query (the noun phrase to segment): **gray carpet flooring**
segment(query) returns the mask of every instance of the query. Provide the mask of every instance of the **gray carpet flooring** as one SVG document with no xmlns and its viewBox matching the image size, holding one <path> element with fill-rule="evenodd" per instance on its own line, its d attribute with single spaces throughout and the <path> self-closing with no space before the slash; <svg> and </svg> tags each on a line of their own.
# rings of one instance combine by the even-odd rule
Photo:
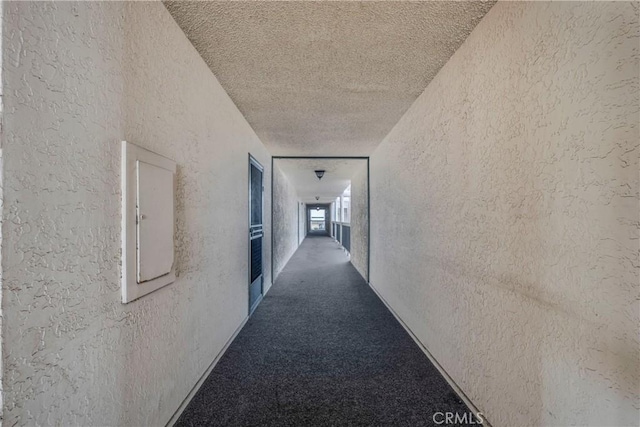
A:
<svg viewBox="0 0 640 427">
<path fill-rule="evenodd" d="M 343 250 L 330 238 L 309 236 L 302 244 L 279 276 L 277 281 L 205 381 L 177 422 L 176 426 L 273 426 L 404 425 L 408 426 L 435 425 L 433 415 L 437 412 L 469 413 L 468 409 L 351 264 Z"/>
</svg>

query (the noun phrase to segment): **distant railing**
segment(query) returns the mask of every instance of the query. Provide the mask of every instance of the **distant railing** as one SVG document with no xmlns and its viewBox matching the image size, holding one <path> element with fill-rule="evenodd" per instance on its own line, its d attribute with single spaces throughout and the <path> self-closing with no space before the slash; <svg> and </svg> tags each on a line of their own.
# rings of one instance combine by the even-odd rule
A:
<svg viewBox="0 0 640 427">
<path fill-rule="evenodd" d="M 349 252 L 350 252 L 350 226 L 348 225 L 343 224 L 342 227 L 342 236 L 341 243 L 344 248 Z"/>
<path fill-rule="evenodd" d="M 310 223 L 310 230 L 313 231 L 325 231 L 325 220 L 311 220 Z"/>
<path fill-rule="evenodd" d="M 335 222 L 332 221 L 331 225 L 332 235 L 336 241 L 337 241 L 350 253 L 350 224 Z"/>
</svg>

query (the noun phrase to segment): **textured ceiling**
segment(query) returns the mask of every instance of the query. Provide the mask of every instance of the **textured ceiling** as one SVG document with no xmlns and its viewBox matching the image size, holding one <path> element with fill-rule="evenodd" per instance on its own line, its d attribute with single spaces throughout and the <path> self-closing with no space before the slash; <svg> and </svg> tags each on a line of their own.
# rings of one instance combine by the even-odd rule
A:
<svg viewBox="0 0 640 427">
<path fill-rule="evenodd" d="M 306 203 L 316 203 L 315 196 L 321 197 L 317 203 L 329 203 L 344 192 L 348 186 L 353 175 L 361 169 L 366 167 L 366 160 L 358 159 L 274 159 L 274 165 L 280 169 L 294 186 L 299 198 Z M 320 181 L 316 176 L 314 170 L 325 170 L 325 174 Z"/>
<path fill-rule="evenodd" d="M 369 155 L 391 129 L 495 2 L 440 1 L 426 2 L 385 1 L 368 2 L 339 1 L 168 1 L 165 5 L 261 139 L 274 155 Z"/>
</svg>

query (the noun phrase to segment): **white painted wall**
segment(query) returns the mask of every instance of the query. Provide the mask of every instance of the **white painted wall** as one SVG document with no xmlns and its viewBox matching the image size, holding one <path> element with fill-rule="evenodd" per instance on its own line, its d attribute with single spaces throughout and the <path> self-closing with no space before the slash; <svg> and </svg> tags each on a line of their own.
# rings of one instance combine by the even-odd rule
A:
<svg viewBox="0 0 640 427">
<path fill-rule="evenodd" d="M 369 214 L 368 210 L 367 167 L 365 161 L 363 165 L 358 168 L 351 181 L 351 221 L 350 225 L 351 229 L 351 249 L 350 247 L 351 262 L 359 272 L 363 278 L 367 279 L 368 260 L 368 228 Z"/>
<path fill-rule="evenodd" d="M 298 232 L 298 244 L 302 243 L 306 236 L 307 232 L 306 223 L 307 225 L 307 212 L 306 205 L 302 202 L 298 202 L 299 215 Z"/>
<path fill-rule="evenodd" d="M 480 23 L 374 153 L 371 160 L 372 283 L 494 426 L 553 425 L 638 425 L 639 356 L 638 323 L 639 262 L 638 258 L 639 52 L 638 3 L 498 2 Z"/>
<path fill-rule="evenodd" d="M 13 2 L 4 4 L 3 78 L 6 92 L 3 138 L 5 212 L 2 228 L 3 309 L 4 421 L 7 425 L 164 425 L 246 316 L 248 303 L 248 151 L 261 161 L 269 178 L 270 155 L 160 2 Z M 120 301 L 120 141 L 125 139 L 178 161 L 177 232 L 177 282 L 125 306 Z M 270 224 L 270 184 L 265 182 L 265 224 Z M 267 227 L 265 259 L 266 280 L 269 284 L 270 235 Z"/>
<path fill-rule="evenodd" d="M 273 253 L 274 257 L 273 261 L 274 265 L 274 276 L 276 279 L 298 247 L 298 236 L 299 226 L 298 219 L 299 213 L 298 211 L 300 202 L 297 195 L 295 188 L 278 166 L 276 161 L 274 166 L 273 211 L 274 249 Z"/>
</svg>

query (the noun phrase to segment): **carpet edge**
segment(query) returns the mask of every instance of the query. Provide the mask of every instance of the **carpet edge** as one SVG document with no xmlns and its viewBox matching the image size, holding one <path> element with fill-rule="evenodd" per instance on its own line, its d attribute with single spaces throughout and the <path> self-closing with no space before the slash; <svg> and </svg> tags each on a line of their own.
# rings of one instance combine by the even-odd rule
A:
<svg viewBox="0 0 640 427">
<path fill-rule="evenodd" d="M 173 427 L 198 391 L 227 350 L 232 343 L 243 328 L 249 319 L 249 316 L 246 316 L 208 367 L 198 380 L 166 424 L 166 427 Z"/>
</svg>

